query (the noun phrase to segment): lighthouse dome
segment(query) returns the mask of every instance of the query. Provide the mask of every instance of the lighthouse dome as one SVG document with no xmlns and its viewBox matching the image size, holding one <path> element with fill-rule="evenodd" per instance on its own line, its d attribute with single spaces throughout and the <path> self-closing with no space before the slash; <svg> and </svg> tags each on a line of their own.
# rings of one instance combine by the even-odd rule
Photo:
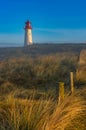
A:
<svg viewBox="0 0 86 130">
<path fill-rule="evenodd" d="M 29 21 L 27 21 L 25 22 L 26 26 L 25 24 L 25 29 L 32 29 L 31 22 Z"/>
</svg>

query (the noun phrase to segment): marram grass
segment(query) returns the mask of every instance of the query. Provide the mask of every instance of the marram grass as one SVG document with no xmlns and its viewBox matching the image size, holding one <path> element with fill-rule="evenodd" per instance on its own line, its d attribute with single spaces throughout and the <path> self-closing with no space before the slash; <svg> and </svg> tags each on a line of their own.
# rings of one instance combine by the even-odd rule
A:
<svg viewBox="0 0 86 130">
<path fill-rule="evenodd" d="M 64 99 L 61 103 L 57 103 L 57 102 L 50 98 L 45 100 L 42 98 L 38 100 L 34 100 L 34 98 L 26 99 L 15 98 L 15 93 L 10 94 L 0 101 L 0 130 L 63 130 L 67 128 L 67 130 L 69 129 L 68 126 L 71 126 L 71 130 L 80 130 L 78 129 L 80 128 L 76 129 L 76 125 L 72 127 L 72 122 L 73 122 L 78 125 L 80 125 L 80 123 L 78 120 L 79 117 L 85 116 L 86 102 L 85 97 L 83 97 L 83 96 L 86 91 L 86 88 L 84 91 L 82 90 L 75 91 L 74 94 L 71 95 L 71 94 L 66 95 Z M 83 130 L 85 130 L 84 128 Z"/>
</svg>

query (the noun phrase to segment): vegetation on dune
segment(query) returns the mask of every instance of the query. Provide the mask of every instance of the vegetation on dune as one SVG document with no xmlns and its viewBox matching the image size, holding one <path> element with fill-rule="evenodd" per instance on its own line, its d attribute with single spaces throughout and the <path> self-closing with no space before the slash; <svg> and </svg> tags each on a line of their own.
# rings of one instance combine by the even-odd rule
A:
<svg viewBox="0 0 86 130">
<path fill-rule="evenodd" d="M 24 56 L 21 58 L 14 58 L 10 59 L 0 62 L 0 130 L 85 130 L 86 128 L 86 88 L 82 88 L 83 84 L 86 85 L 86 82 L 83 81 L 83 78 L 79 83 L 76 78 L 76 77 L 74 77 L 75 85 L 80 89 L 77 90 L 75 89 L 73 94 L 69 93 L 67 93 L 69 88 L 70 77 L 70 72 L 73 71 L 75 76 L 76 70 L 77 70 L 78 62 L 78 56 L 75 52 L 74 54 L 69 52 L 64 52 L 62 53 L 54 54 L 46 56 L 47 55 L 35 57 L 32 58 L 28 56 Z M 63 101 L 59 102 L 58 93 L 58 82 L 61 83 L 65 84 L 66 88 L 66 94 Z M 78 85 L 82 84 L 81 89 L 76 85 Z"/>
<path fill-rule="evenodd" d="M 51 87 L 56 86 L 57 82 L 62 81 L 64 81 L 67 85 L 69 81 L 69 75 L 70 71 L 74 71 L 75 72 L 77 64 L 78 56 L 77 56 L 74 54 L 68 54 L 64 53 L 62 54 L 47 56 L 41 56 L 34 59 L 34 58 L 27 57 L 23 58 L 17 58 L 11 59 L 7 61 L 1 62 L 0 65 L 0 83 L 1 85 L 7 82 L 9 82 L 18 86 L 22 86 L 28 88 L 38 88 L 42 87 L 46 89 L 50 86 Z"/>
<path fill-rule="evenodd" d="M 43 96 L 42 98 L 38 100 L 34 100 L 33 96 L 28 99 L 23 99 L 19 97 L 18 99 L 18 93 L 13 94 L 13 93 L 8 95 L 1 100 L 0 103 L 0 130 L 41 130 L 39 129 L 48 130 L 55 130 L 53 129 L 60 130 L 64 130 L 62 129 L 69 130 L 85 130 L 86 126 L 86 100 L 82 100 L 84 99 L 80 96 L 81 92 L 77 93 L 77 91 L 75 94 L 70 96 L 66 96 L 64 100 L 61 104 L 57 104 L 57 102 L 50 98 L 45 100 L 45 99 Z"/>
<path fill-rule="evenodd" d="M 84 123 L 85 123 L 86 119 L 84 117 L 83 123 L 82 121 L 83 124 L 80 123 L 80 121 L 84 115 L 85 116 L 86 105 L 86 101 L 82 95 L 86 92 L 86 89 L 83 90 L 76 90 L 73 95 L 67 94 L 65 97 L 63 101 L 59 104 L 58 104 L 57 100 L 53 100 L 53 98 L 49 98 L 45 100 L 44 101 L 44 97 L 38 100 L 34 100 L 33 96 L 28 99 L 23 99 L 16 97 L 17 93 L 19 93 L 17 90 L 15 93 L 11 93 L 3 98 L 3 100 L 0 100 L 0 130 L 61 130 L 65 129 L 70 130 L 70 129 L 71 128 L 71 130 L 85 130 L 86 126 Z M 73 127 L 69 127 L 72 126 L 74 126 Z M 76 126 L 77 123 L 77 128 Z"/>
</svg>

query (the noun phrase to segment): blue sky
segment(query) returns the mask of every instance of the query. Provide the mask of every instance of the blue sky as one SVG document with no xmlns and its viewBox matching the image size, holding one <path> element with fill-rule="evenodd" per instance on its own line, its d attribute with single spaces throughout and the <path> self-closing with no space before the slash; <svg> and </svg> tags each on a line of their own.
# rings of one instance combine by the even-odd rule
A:
<svg viewBox="0 0 86 130">
<path fill-rule="evenodd" d="M 86 42 L 86 1 L 84 0 L 0 0 L 0 43 L 16 43 L 23 44 L 24 38 L 24 24 L 27 19 L 28 19 L 31 21 L 33 28 L 33 42 Z"/>
</svg>

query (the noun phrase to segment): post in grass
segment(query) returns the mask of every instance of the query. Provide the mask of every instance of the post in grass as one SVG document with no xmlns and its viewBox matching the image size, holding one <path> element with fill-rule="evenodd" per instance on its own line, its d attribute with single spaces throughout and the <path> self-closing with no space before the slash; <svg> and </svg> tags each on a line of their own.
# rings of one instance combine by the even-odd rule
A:
<svg viewBox="0 0 86 130">
<path fill-rule="evenodd" d="M 61 103 L 63 101 L 64 97 L 64 82 L 59 82 L 59 103 Z"/>
<path fill-rule="evenodd" d="M 70 81 L 71 93 L 75 92 L 74 91 L 74 76 L 73 72 L 70 72 Z"/>
</svg>

